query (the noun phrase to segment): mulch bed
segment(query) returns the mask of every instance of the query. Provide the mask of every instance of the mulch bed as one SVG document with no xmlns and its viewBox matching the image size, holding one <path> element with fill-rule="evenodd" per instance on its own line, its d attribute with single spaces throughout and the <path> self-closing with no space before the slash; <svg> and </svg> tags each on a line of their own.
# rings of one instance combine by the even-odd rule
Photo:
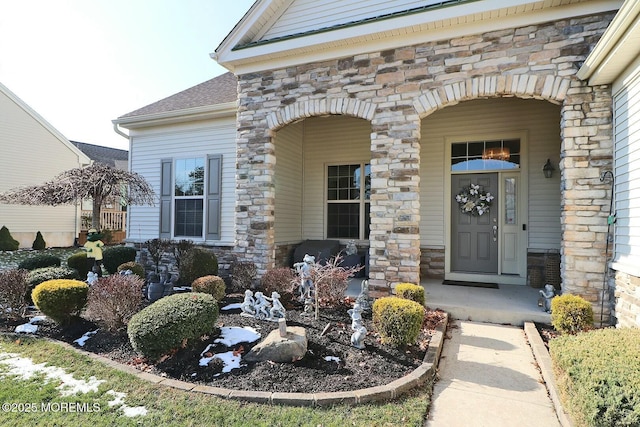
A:
<svg viewBox="0 0 640 427">
<path fill-rule="evenodd" d="M 204 349 L 218 337 L 217 331 L 195 343 L 191 343 L 159 361 L 152 363 L 138 356 L 132 348 L 125 331 L 112 333 L 101 329 L 85 342 L 83 350 L 93 352 L 144 371 L 171 378 L 223 388 L 272 392 L 302 392 L 306 393 L 348 391 L 387 384 L 413 371 L 422 363 L 427 347 L 436 327 L 445 320 L 445 312 L 426 309 L 425 321 L 417 343 L 401 349 L 381 344 L 379 337 L 375 334 L 370 315 L 363 314 L 363 322 L 368 332 L 365 342 L 366 350 L 357 349 L 350 345 L 351 329 L 351 320 L 347 312 L 348 305 L 335 309 L 321 309 L 318 321 L 314 316 L 305 316 L 300 308 L 287 310 L 287 325 L 305 327 L 308 340 L 308 349 L 304 359 L 291 363 L 280 363 L 268 362 L 246 363 L 228 373 L 221 373 L 222 365 L 216 362 L 206 366 L 198 366 Z M 37 335 L 71 343 L 87 332 L 99 329 L 99 325 L 82 318 L 66 328 L 61 328 L 52 323 L 40 324 Z M 262 321 L 240 315 L 240 310 L 222 311 L 218 319 L 217 326 L 248 326 L 257 330 L 264 339 L 272 329 L 277 329 L 277 322 Z M 219 343 L 211 352 L 233 351 L 244 354 L 261 340 L 251 343 L 240 343 L 229 349 Z M 17 323 L 0 320 L 0 332 L 13 332 Z M 221 303 L 221 307 L 241 300 L 241 295 L 230 295 Z M 321 335 L 326 326 L 330 325 L 326 333 Z"/>
</svg>

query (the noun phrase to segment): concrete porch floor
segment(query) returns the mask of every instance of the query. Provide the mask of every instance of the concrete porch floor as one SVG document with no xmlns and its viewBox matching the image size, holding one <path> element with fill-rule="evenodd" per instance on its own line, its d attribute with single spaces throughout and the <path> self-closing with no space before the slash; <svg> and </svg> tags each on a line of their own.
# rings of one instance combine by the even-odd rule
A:
<svg viewBox="0 0 640 427">
<path fill-rule="evenodd" d="M 499 289 L 481 288 L 466 286 L 443 285 L 441 279 L 428 279 L 422 281 L 421 285 L 425 288 L 425 295 L 426 305 L 432 309 L 440 309 L 449 313 L 452 318 L 456 319 L 499 324 L 508 324 L 516 326 L 522 326 L 527 321 L 550 324 L 550 315 L 538 307 L 539 289 L 518 285 L 500 285 Z M 352 279 L 346 293 L 349 296 L 356 297 L 360 291 L 362 279 Z"/>
</svg>

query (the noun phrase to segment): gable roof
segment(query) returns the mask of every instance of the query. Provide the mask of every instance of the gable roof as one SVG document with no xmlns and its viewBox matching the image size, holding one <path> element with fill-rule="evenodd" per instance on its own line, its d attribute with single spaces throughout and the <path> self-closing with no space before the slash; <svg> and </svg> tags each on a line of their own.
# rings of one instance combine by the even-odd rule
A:
<svg viewBox="0 0 640 427">
<path fill-rule="evenodd" d="M 431 41 L 442 40 L 506 28 L 510 28 L 570 17 L 594 14 L 618 9 L 623 0 L 509 0 L 444 0 L 370 0 L 366 2 L 359 0 L 257 0 L 211 56 L 222 65 L 238 74 L 284 67 L 394 48 Z"/>
<path fill-rule="evenodd" d="M 75 146 L 55 128 L 34 110 L 30 107 L 16 95 L 0 82 L 0 93 L 4 94 L 9 99 L 30 116 L 41 126 L 44 128 L 58 140 L 74 154 L 78 157 L 78 163 L 81 165 L 88 165 L 91 163 L 91 159 L 84 153 Z"/>
<path fill-rule="evenodd" d="M 158 101 L 124 115 L 119 118 L 126 118 L 156 114 L 207 106 L 231 102 L 235 102 L 237 98 L 237 80 L 236 76 L 229 72 L 219 76 Z"/>
<path fill-rule="evenodd" d="M 120 169 L 122 168 L 123 162 L 126 170 L 128 158 L 128 151 L 124 150 L 85 143 L 74 141 L 69 141 L 75 146 L 88 156 L 92 160 L 95 162 L 105 164 Z"/>
</svg>

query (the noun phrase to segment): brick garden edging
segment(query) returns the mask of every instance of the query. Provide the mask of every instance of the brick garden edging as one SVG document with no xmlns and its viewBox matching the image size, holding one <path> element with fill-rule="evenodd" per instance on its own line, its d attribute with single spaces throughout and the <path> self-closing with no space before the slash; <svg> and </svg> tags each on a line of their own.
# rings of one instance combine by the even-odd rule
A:
<svg viewBox="0 0 640 427">
<path fill-rule="evenodd" d="M 294 406 L 327 406 L 337 404 L 347 404 L 354 405 L 393 399 L 427 382 L 435 376 L 443 346 L 446 329 L 450 317 L 445 313 L 444 321 L 438 325 L 426 351 L 422 365 L 410 373 L 386 385 L 351 391 L 341 392 L 299 393 L 272 392 L 237 390 L 196 384 L 164 377 L 146 372 L 142 372 L 131 366 L 125 365 L 100 355 L 83 350 L 67 343 L 48 338 L 44 339 L 55 342 L 102 363 L 110 367 L 133 375 L 145 381 L 182 390 L 208 394 L 223 398 L 266 404 L 276 404 Z"/>
</svg>

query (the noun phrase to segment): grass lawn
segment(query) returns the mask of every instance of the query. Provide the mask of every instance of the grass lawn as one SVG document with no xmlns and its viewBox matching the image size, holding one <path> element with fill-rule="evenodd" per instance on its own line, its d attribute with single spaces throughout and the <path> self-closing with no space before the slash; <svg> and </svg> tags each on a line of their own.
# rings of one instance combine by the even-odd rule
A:
<svg viewBox="0 0 640 427">
<path fill-rule="evenodd" d="M 20 262 L 28 258 L 38 255 L 52 255 L 60 258 L 63 266 L 66 266 L 67 258 L 71 255 L 78 252 L 82 252 L 82 248 L 52 248 L 39 251 L 28 249 L 22 249 L 15 251 L 0 251 L 0 271 L 17 268 Z"/>
<path fill-rule="evenodd" d="M 333 426 L 422 426 L 429 405 L 431 384 L 403 398 L 390 403 L 355 406 L 337 406 L 329 408 L 301 408 L 236 402 L 198 393 L 182 391 L 146 382 L 126 373 L 115 370 L 54 342 L 27 336 L 2 336 L 0 340 L 0 401 L 5 404 L 0 415 L 0 425 L 23 426 L 43 425 L 54 426 L 130 426 L 138 425 L 159 426 Z M 86 386 L 95 388 L 65 396 L 66 387 L 79 380 Z M 125 412 L 139 413 L 141 411 L 147 414 L 128 417 Z"/>
</svg>

